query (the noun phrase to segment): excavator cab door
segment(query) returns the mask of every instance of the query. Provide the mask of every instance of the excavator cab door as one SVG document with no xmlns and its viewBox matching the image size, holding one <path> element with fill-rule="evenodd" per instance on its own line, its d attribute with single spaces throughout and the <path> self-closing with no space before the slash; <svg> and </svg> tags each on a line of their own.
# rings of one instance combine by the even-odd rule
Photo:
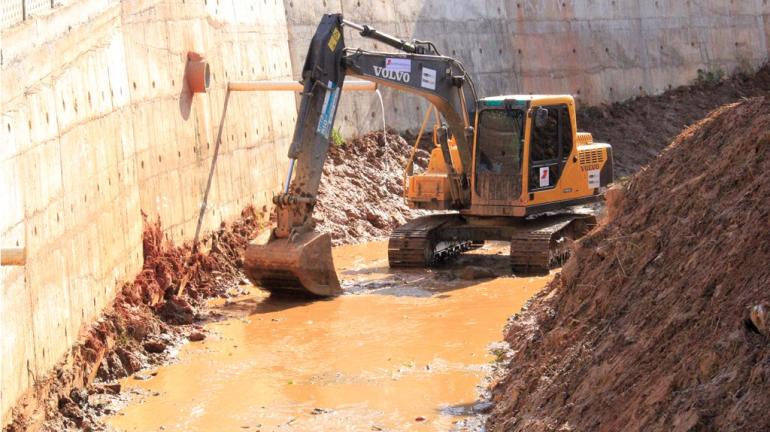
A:
<svg viewBox="0 0 770 432">
<path fill-rule="evenodd" d="M 475 194 L 491 204 L 510 205 L 511 201 L 517 200 L 521 196 L 522 180 L 521 167 L 524 130 L 523 126 L 525 117 L 523 110 L 508 107 L 497 109 L 486 109 L 479 112 L 477 123 L 477 131 L 475 155 Z"/>
<path fill-rule="evenodd" d="M 528 171 L 528 189 L 530 193 L 554 188 L 558 182 L 568 157 L 572 149 L 572 133 L 569 113 L 567 105 L 558 105 L 533 107 L 530 132 Z"/>
</svg>

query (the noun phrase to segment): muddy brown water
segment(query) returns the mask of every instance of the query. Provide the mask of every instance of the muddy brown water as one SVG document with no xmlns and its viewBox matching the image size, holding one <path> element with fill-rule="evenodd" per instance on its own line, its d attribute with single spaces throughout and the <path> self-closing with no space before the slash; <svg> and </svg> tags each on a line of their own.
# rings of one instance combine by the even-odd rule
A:
<svg viewBox="0 0 770 432">
<path fill-rule="evenodd" d="M 457 280 L 450 269 L 389 272 L 386 241 L 334 248 L 335 264 L 348 294 L 330 300 L 314 301 L 270 297 L 256 288 L 250 295 L 225 302 L 213 302 L 212 309 L 222 314 L 222 319 L 205 325 L 209 335 L 205 341 L 182 346 L 177 362 L 149 372 L 158 373 L 149 380 L 123 379 L 124 392 L 137 395 L 118 414 L 106 419 L 110 427 L 120 430 L 251 431 L 378 430 L 459 430 L 478 405 L 481 386 L 495 359 L 489 345 L 500 341 L 506 320 L 549 281 L 551 276 L 524 278 L 505 277 L 475 281 Z M 495 244 L 475 253 L 486 256 L 465 258 L 503 269 L 506 265 L 507 251 Z"/>
</svg>

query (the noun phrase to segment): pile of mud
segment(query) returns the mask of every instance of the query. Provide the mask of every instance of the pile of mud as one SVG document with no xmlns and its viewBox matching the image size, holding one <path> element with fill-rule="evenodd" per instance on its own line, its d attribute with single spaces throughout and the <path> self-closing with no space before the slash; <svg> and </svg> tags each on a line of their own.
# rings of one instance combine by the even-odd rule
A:
<svg viewBox="0 0 770 432">
<path fill-rule="evenodd" d="M 662 430 L 770 430 L 770 333 L 767 303 L 770 299 L 770 115 L 770 96 L 724 106 L 680 134 L 655 162 L 630 179 L 626 186 L 608 195 L 608 221 L 575 245 L 577 249 L 560 274 L 524 311 L 512 319 L 506 336 L 514 351 L 508 376 L 493 389 L 496 406 L 488 425 L 490 430 L 522 431 L 591 430 L 619 431 Z"/>
<path fill-rule="evenodd" d="M 220 229 L 208 235 L 197 249 L 188 244 L 177 246 L 164 238 L 160 221 L 150 223 L 145 219 L 143 238 L 144 266 L 134 281 L 123 286 L 111 304 L 48 378 L 38 381 L 30 393 L 24 396 L 14 409 L 12 422 L 6 431 L 21 431 L 42 426 L 42 430 L 53 430 L 102 428 L 98 418 L 102 414 L 109 414 L 109 403 L 104 403 L 100 395 L 120 393 L 120 385 L 112 382 L 168 360 L 173 347 L 187 339 L 194 341 L 206 338 L 199 323 L 205 320 L 207 312 L 198 312 L 205 300 L 212 297 L 227 297 L 240 294 L 240 285 L 244 278 L 241 272 L 241 254 L 248 242 L 263 228 L 261 216 L 251 206 L 242 211 L 240 219 L 228 226 L 223 223 Z"/>
<path fill-rule="evenodd" d="M 324 168 L 314 217 L 319 231 L 330 233 L 334 245 L 357 243 L 386 238 L 394 228 L 423 213 L 408 207 L 403 198 L 403 177 L 404 169 L 413 148 L 400 136 L 389 131 L 383 143 L 383 131 L 371 132 L 340 145 L 331 145 Z M 417 170 L 427 166 L 429 155 L 427 151 L 418 148 L 414 163 Z"/>
<path fill-rule="evenodd" d="M 597 142 L 607 142 L 613 146 L 615 161 L 615 171 L 618 178 L 632 174 L 655 158 L 684 128 L 701 119 L 712 110 L 727 103 L 732 103 L 744 98 L 770 95 L 770 63 L 761 68 L 755 74 L 737 74 L 727 79 L 715 80 L 700 80 L 691 85 L 669 90 L 658 96 L 645 96 L 621 103 L 596 107 L 579 108 L 577 118 L 579 130 L 591 132 Z"/>
</svg>

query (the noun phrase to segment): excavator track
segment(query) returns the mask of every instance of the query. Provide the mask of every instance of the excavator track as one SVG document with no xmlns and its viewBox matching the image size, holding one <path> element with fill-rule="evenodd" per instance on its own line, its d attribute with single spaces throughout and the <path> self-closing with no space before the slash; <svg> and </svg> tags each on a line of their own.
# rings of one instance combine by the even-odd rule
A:
<svg viewBox="0 0 770 432">
<path fill-rule="evenodd" d="M 395 229 L 391 234 L 388 245 L 388 258 L 390 267 L 426 267 L 434 264 L 439 261 L 449 258 L 471 248 L 473 244 L 469 241 L 437 241 L 435 233 L 441 228 L 462 223 L 462 219 L 457 215 L 452 214 L 424 216 L 413 220 Z"/>
<path fill-rule="evenodd" d="M 591 215 L 581 215 L 566 218 L 558 217 L 544 220 L 529 229 L 523 227 L 512 235 L 510 243 L 510 259 L 512 270 L 516 273 L 537 273 L 541 274 L 548 273 L 549 269 L 562 264 L 569 257 L 572 242 L 590 230 L 596 223 L 595 217 Z"/>
</svg>

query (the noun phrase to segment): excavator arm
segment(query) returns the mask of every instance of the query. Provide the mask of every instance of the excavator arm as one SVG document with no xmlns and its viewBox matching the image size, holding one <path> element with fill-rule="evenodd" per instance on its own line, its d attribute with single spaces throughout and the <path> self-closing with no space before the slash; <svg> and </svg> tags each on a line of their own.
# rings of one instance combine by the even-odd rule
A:
<svg viewBox="0 0 770 432">
<path fill-rule="evenodd" d="M 323 17 L 310 43 L 302 74 L 303 89 L 295 131 L 288 153 L 290 164 L 283 193 L 274 197 L 277 226 L 268 237 L 250 245 L 246 252 L 245 267 L 247 275 L 256 283 L 272 291 L 292 289 L 324 296 L 335 295 L 341 291 L 331 257 L 331 244 L 329 235 L 314 232 L 312 216 L 338 104 L 346 75 L 353 75 L 389 87 L 423 97 L 436 107 L 443 117 L 459 151 L 461 166 L 453 166 L 447 138 L 440 143 L 450 178 L 450 192 L 455 208 L 466 207 L 470 201 L 467 174 L 471 163 L 473 131 L 469 121 L 469 112 L 475 110 L 476 96 L 472 81 L 459 61 L 439 54 L 432 42 L 407 42 L 371 28 L 347 21 L 339 14 L 330 14 Z M 362 36 L 377 40 L 402 51 L 398 53 L 373 52 L 347 48 L 344 40 L 343 25 L 359 31 Z"/>
</svg>

